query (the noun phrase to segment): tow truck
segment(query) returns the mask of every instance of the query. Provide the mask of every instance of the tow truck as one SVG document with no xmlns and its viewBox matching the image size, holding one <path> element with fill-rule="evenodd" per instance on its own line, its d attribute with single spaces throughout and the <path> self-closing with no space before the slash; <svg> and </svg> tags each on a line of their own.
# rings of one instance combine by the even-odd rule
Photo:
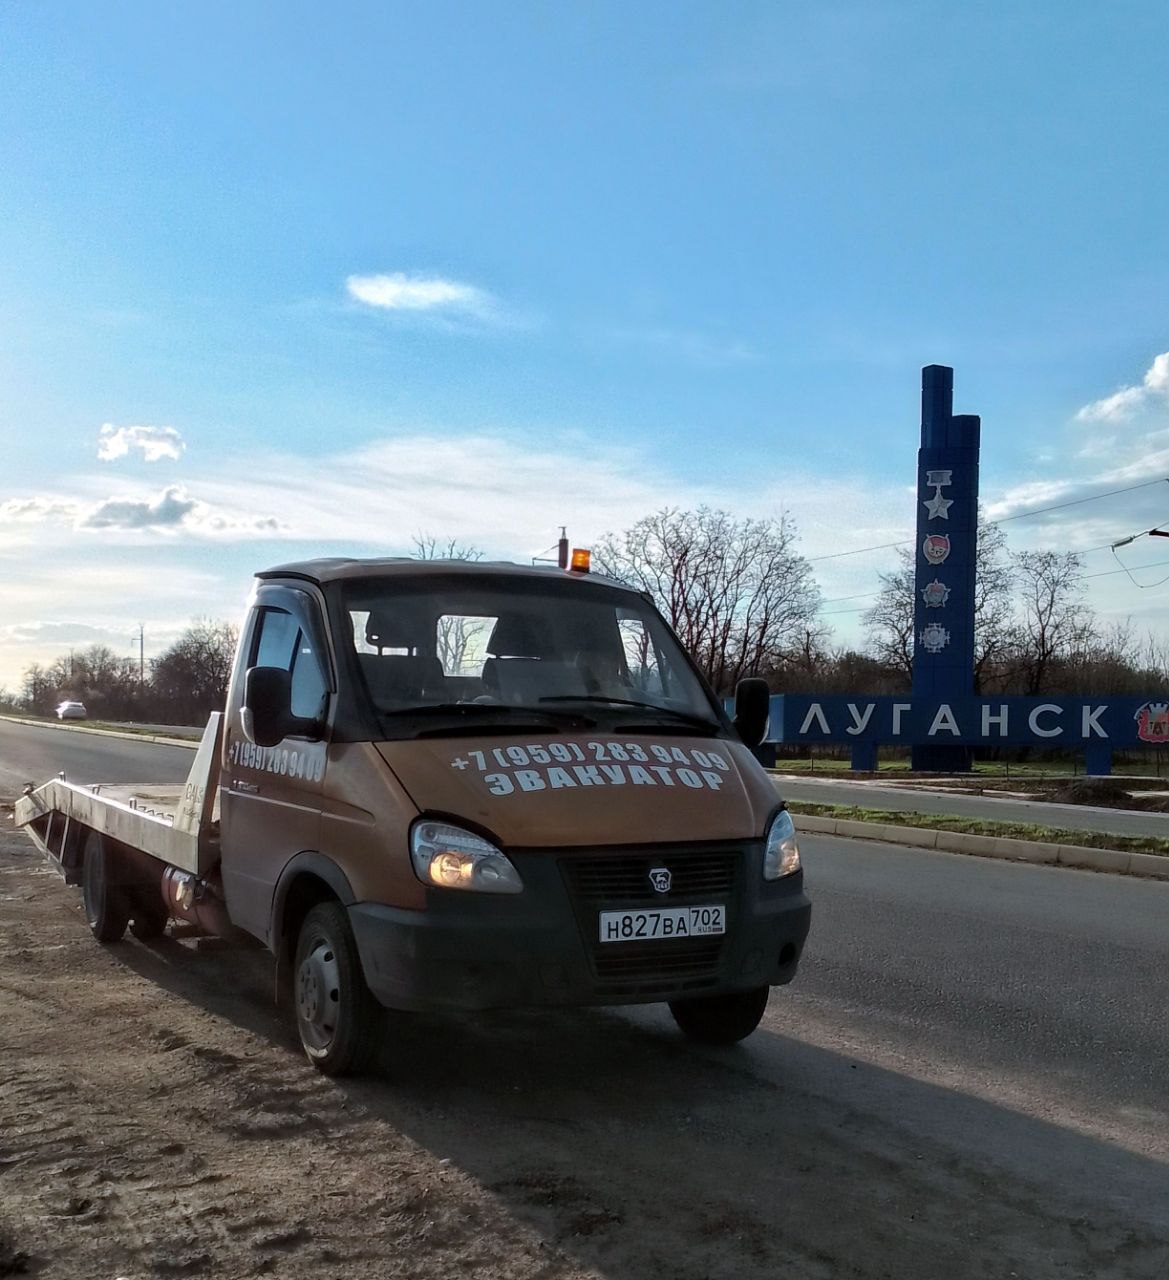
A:
<svg viewBox="0 0 1169 1280">
<path fill-rule="evenodd" d="M 315 559 L 259 572 L 248 602 L 224 710 L 211 715 L 184 786 L 79 785 L 62 776 L 25 791 L 14 814 L 71 884 L 80 884 L 89 928 L 98 942 L 158 938 L 174 919 L 207 934 L 256 938 L 274 954 L 276 999 L 292 1006 L 305 1054 L 326 1075 L 365 1072 L 392 1041 L 393 1012 L 667 1003 L 681 1032 L 702 1043 L 733 1044 L 758 1027 L 772 989 L 795 978 L 811 914 L 792 819 L 753 751 L 765 734 L 769 694 L 764 680 L 746 679 L 736 687 L 732 719 L 646 595 L 589 571 L 588 552 L 577 551 L 569 567 L 397 559 Z"/>
</svg>

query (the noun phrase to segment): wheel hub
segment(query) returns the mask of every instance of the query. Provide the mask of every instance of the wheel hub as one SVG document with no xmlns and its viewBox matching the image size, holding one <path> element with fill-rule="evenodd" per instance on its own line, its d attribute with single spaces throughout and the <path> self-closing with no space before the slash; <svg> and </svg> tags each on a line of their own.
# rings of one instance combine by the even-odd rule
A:
<svg viewBox="0 0 1169 1280">
<path fill-rule="evenodd" d="M 339 1000 L 340 970 L 333 948 L 322 939 L 314 943 L 302 961 L 297 974 L 297 1011 L 303 1038 L 314 1048 L 323 1049 L 328 1047 L 335 1033 Z"/>
</svg>

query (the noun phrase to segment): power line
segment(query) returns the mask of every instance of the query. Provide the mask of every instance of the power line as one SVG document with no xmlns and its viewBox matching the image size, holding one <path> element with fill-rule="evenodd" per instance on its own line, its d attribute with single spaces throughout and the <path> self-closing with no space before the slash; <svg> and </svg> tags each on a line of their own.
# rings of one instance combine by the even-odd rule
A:
<svg viewBox="0 0 1169 1280">
<path fill-rule="evenodd" d="M 1085 581 L 1105 576 L 1114 576 L 1126 572 L 1131 579 L 1133 574 L 1125 567 L 1117 569 L 1076 576 L 1076 580 Z M 866 611 L 867 605 L 854 608 L 842 610 L 833 610 L 822 614 L 823 617 L 839 616 L 858 613 Z M 833 603 L 856 599 L 871 599 L 881 594 L 879 591 L 823 602 Z M 1135 567 L 1138 571 L 1163 567 L 1169 567 L 1169 560 L 1142 565 Z M 1154 583 L 1140 584 L 1133 579 L 1134 585 L 1144 589 L 1160 586 L 1169 581 L 1168 576 Z"/>
<path fill-rule="evenodd" d="M 1123 494 L 1169 482 L 1169 477 L 1159 477 L 1152 480 L 1090 496 L 1011 515 L 987 523 L 995 526 L 1015 520 L 1032 517 L 1058 510 Z M 874 545 L 826 555 L 808 558 L 808 563 L 818 563 L 868 552 L 903 547 L 911 544 L 915 539 L 909 538 L 895 542 Z M 1080 552 L 1085 555 L 1093 551 L 1111 548 L 1112 542 Z"/>
<path fill-rule="evenodd" d="M 989 522 L 996 525 L 1018 519 L 1041 514 L 1121 494 L 1156 485 L 1164 482 L 1169 483 L 1169 477 L 1159 477 L 1155 479 L 1103 493 L 1061 503 L 1027 512 L 1005 517 L 1000 520 Z"/>
</svg>

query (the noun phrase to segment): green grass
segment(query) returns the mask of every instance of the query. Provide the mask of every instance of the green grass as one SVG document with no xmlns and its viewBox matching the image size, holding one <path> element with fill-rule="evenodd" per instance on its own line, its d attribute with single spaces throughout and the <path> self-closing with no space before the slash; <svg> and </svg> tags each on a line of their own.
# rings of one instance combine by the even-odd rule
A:
<svg viewBox="0 0 1169 1280">
<path fill-rule="evenodd" d="M 791 802 L 787 807 L 797 817 L 801 814 L 880 824 L 949 831 L 966 834 L 1132 852 L 1148 853 L 1169 856 L 1169 840 L 1150 836 L 1130 836 L 1099 832 L 1066 829 L 1037 824 L 991 821 L 954 815 L 939 815 L 875 809 L 852 805 L 837 805 Z"/>
<path fill-rule="evenodd" d="M 190 735 L 178 732 L 180 727 L 150 727 L 88 719 L 60 721 L 56 716 L 43 716 L 21 712 L 0 712 L 0 715 L 8 715 L 21 720 L 33 721 L 47 725 L 74 728 L 78 727 L 94 729 L 114 733 L 124 733 L 142 736 L 162 737 L 171 736 L 187 741 L 194 740 Z"/>
<path fill-rule="evenodd" d="M 974 761 L 973 776 L 1003 778 L 1065 778 L 1084 775 L 1082 760 L 1043 760 L 1019 762 L 987 761 Z M 848 759 L 826 757 L 793 759 L 781 758 L 776 761 L 776 772 L 794 774 L 820 774 L 847 775 L 852 773 Z M 1147 759 L 1121 763 L 1118 759 L 1113 765 L 1118 773 L 1147 777 L 1169 776 L 1163 772 L 1159 775 L 1155 762 Z M 909 774 L 909 759 L 889 759 L 878 761 L 877 772 L 883 774 Z M 938 775 L 962 778 L 972 775 Z"/>
</svg>

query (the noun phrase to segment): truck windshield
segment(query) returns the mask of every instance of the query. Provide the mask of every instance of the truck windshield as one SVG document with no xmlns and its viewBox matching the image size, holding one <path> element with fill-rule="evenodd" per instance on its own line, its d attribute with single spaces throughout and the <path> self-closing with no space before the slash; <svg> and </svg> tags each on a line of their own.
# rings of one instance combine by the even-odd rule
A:
<svg viewBox="0 0 1169 1280">
<path fill-rule="evenodd" d="M 618 720 L 624 732 L 638 727 L 716 733 L 722 729 L 718 714 L 675 639 L 653 608 L 634 593 L 593 583 L 516 578 L 497 581 L 444 575 L 424 584 L 417 578 L 362 579 L 346 583 L 343 600 L 354 657 L 370 704 L 390 732 L 443 732 L 443 726 L 462 723 L 479 731 L 511 722 L 570 728 Z"/>
</svg>

